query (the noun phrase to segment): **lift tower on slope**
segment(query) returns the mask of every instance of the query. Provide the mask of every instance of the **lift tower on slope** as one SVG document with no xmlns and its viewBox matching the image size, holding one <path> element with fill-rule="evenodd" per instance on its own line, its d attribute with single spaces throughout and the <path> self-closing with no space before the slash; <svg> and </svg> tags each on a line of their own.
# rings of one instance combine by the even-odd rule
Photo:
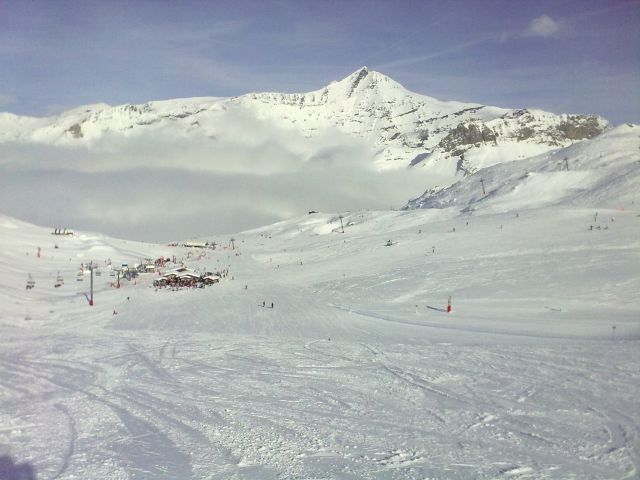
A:
<svg viewBox="0 0 640 480">
<path fill-rule="evenodd" d="M 92 306 L 94 305 L 93 296 L 93 286 L 94 270 L 94 266 L 92 261 L 91 261 L 88 268 L 90 271 L 90 290 L 89 305 Z"/>
</svg>

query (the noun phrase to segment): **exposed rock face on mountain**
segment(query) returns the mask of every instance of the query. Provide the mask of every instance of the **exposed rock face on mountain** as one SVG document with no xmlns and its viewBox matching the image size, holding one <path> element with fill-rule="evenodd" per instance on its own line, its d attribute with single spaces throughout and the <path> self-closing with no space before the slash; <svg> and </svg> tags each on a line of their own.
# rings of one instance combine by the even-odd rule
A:
<svg viewBox="0 0 640 480">
<path fill-rule="evenodd" d="M 596 138 L 576 143 L 566 147 L 514 162 L 490 166 L 471 176 L 464 176 L 452 185 L 428 189 L 420 196 L 408 202 L 406 209 L 427 208 L 454 208 L 470 213 L 478 211 L 495 212 L 522 210 L 543 206 L 568 204 L 583 207 L 605 207 L 618 208 L 635 203 L 640 182 L 640 126 L 627 124 L 613 128 Z M 588 122 L 574 119 L 571 124 L 572 129 L 590 128 Z"/>
<path fill-rule="evenodd" d="M 439 100 L 410 92 L 385 75 L 363 68 L 344 79 L 314 92 L 295 94 L 271 93 L 254 93 L 232 98 L 196 98 L 151 102 L 139 105 L 124 105 L 113 107 L 101 104 L 76 108 L 55 117 L 43 118 L 20 117 L 9 113 L 0 113 L 0 142 L 15 141 L 69 146 L 73 145 L 88 146 L 106 135 L 140 136 L 143 140 L 145 135 L 162 127 L 164 135 L 174 134 L 180 140 L 203 137 L 215 141 L 226 115 L 240 112 L 310 137 L 337 130 L 364 140 L 372 147 L 372 159 L 379 169 L 414 167 L 429 167 L 441 162 L 449 162 L 453 172 L 468 174 L 491 164 L 526 157 L 594 137 L 608 128 L 608 123 L 600 117 L 584 115 L 559 115 L 537 110 L 511 110 L 483 105 Z"/>
<path fill-rule="evenodd" d="M 437 147 L 446 152 L 450 152 L 454 156 L 459 156 L 463 154 L 465 150 L 474 145 L 487 143 L 496 144 L 497 137 L 494 131 L 489 128 L 484 124 L 479 124 L 473 123 L 465 124 L 461 123 L 449 132 L 439 143 Z"/>
</svg>

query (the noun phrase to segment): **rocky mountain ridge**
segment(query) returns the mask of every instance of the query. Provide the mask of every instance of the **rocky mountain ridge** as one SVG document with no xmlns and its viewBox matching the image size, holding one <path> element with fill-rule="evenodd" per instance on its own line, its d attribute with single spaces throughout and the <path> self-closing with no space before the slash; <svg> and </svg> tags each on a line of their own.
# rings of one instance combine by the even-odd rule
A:
<svg viewBox="0 0 640 480">
<path fill-rule="evenodd" d="M 507 109 L 476 104 L 440 100 L 410 92 L 387 76 L 364 67 L 343 79 L 311 93 L 253 93 L 231 98 L 207 97 L 149 102 L 137 105 L 127 104 L 114 107 L 102 104 L 79 107 L 53 117 L 37 118 L 0 113 L 0 142 L 22 142 L 66 146 L 90 146 L 107 135 L 137 136 L 143 138 L 146 134 L 162 128 L 164 133 L 170 130 L 178 139 L 205 138 L 215 141 L 226 116 L 236 112 L 278 125 L 307 137 L 325 134 L 335 129 L 366 142 L 372 149 L 372 160 L 380 170 L 408 167 L 435 167 L 443 162 L 450 166 L 455 164 L 455 173 L 465 175 L 490 165 L 511 159 L 524 158 L 569 145 L 580 140 L 592 138 L 609 128 L 608 122 L 599 116 L 558 114 L 530 109 Z"/>
</svg>

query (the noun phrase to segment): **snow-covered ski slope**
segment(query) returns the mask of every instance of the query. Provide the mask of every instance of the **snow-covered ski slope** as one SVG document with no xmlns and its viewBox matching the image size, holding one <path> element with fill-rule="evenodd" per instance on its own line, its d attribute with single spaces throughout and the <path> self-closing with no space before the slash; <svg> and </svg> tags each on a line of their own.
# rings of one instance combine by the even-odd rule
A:
<svg viewBox="0 0 640 480">
<path fill-rule="evenodd" d="M 484 168 L 445 188 L 430 189 L 420 197 L 409 202 L 408 208 L 434 208 L 455 207 L 467 211 L 501 212 L 555 205 L 594 206 L 615 208 L 625 204 L 631 204 L 637 199 L 640 173 L 640 126 L 631 124 L 626 124 L 614 128 L 592 139 L 579 142 L 567 147 L 529 158 L 515 160 Z M 476 163 L 483 164 L 484 153 L 479 149 Z"/>
<path fill-rule="evenodd" d="M 529 180 L 546 174 L 531 159 L 530 176 L 518 181 L 524 196 L 516 201 L 516 167 L 477 172 L 472 191 L 460 184 L 450 207 L 441 198 L 439 208 L 381 212 L 317 213 L 234 235 L 233 248 L 229 237 L 206 238 L 219 244 L 216 250 L 136 243 L 81 231 L 72 236 L 51 236 L 53 228 L 38 227 L 0 216 L 0 467 L 11 474 L 12 465 L 33 466 L 39 479 L 634 479 L 640 472 L 640 214 L 637 193 L 637 157 L 589 158 L 584 191 L 576 196 L 569 189 L 549 202 L 543 187 L 557 175 L 578 175 L 582 152 L 577 145 L 566 172 L 548 170 L 549 178 L 527 189 Z M 114 289 L 106 261 L 114 266 L 162 256 L 178 258 L 188 267 L 202 271 L 230 270 L 220 284 L 201 289 L 157 290 L 151 284 L 158 274 L 143 275 Z M 95 280 L 94 306 L 88 306 L 89 277 L 76 280 L 80 263 L 94 261 L 103 271 Z M 487 199 L 476 198 L 478 174 L 487 181 Z M 36 286 L 24 289 L 29 273 Z M 53 287 L 60 272 L 64 286 Z M 444 311 L 451 296 L 453 312 Z M 614 180 L 613 168 L 625 177 Z M 506 188 L 495 188 L 498 177 Z"/>
</svg>

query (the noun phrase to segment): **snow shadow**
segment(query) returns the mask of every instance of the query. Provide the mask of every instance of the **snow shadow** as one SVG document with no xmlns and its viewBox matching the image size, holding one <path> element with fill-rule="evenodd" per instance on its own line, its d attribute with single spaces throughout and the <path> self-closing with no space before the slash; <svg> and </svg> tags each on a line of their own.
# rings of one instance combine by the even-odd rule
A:
<svg viewBox="0 0 640 480">
<path fill-rule="evenodd" d="M 426 307 L 429 309 L 441 312 L 446 312 L 446 310 L 445 308 L 441 308 L 428 305 Z"/>
<path fill-rule="evenodd" d="M 0 456 L 0 480 L 36 480 L 36 470 L 29 462 L 19 463 L 15 463 L 11 457 L 7 455 Z"/>
</svg>

